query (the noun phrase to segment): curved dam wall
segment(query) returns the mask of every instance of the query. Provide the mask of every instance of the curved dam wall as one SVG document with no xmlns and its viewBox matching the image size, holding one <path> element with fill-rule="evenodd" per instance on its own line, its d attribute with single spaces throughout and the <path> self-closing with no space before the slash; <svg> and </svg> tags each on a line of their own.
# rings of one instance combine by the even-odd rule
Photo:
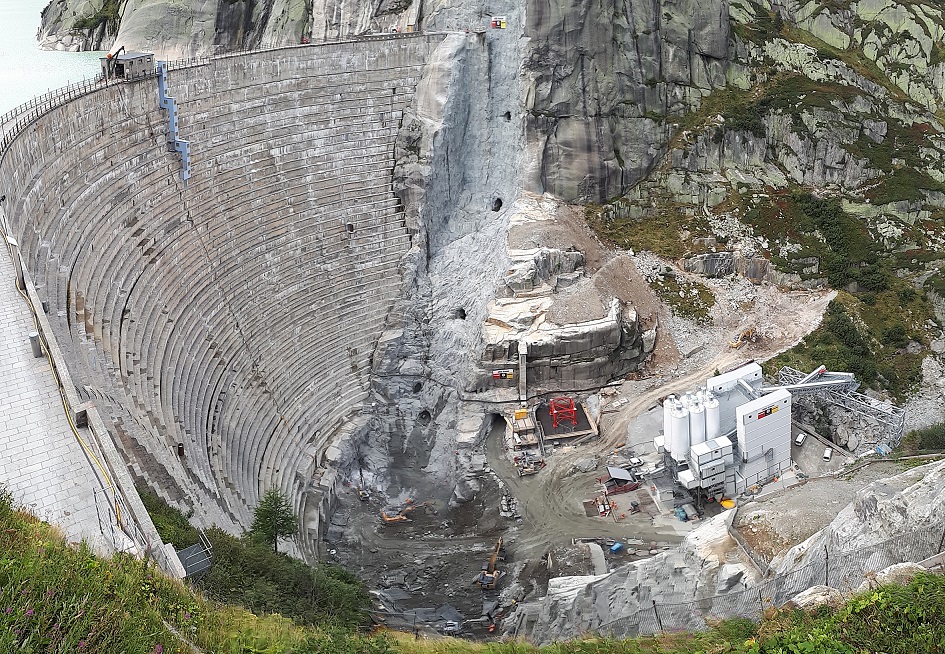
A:
<svg viewBox="0 0 945 654">
<path fill-rule="evenodd" d="M 15 138 L 0 164 L 0 187 L 10 225 L 80 386 L 112 415 L 115 436 L 139 475 L 181 487 L 159 489 L 167 496 L 187 497 L 208 520 L 246 526 L 259 496 L 272 485 L 288 493 L 300 513 L 312 509 L 311 496 L 336 439 L 361 424 L 359 408 L 367 394 L 373 352 L 401 284 L 400 259 L 412 246 L 412 237 L 391 187 L 395 138 L 426 61 L 443 36 L 425 35 L 399 39 L 349 42 L 228 56 L 168 73 L 168 93 L 177 99 L 180 137 L 191 143 L 192 176 L 186 186 L 181 182 L 181 156 L 167 148 L 168 116 L 158 105 L 157 79 L 111 85 L 51 111 Z"/>
</svg>

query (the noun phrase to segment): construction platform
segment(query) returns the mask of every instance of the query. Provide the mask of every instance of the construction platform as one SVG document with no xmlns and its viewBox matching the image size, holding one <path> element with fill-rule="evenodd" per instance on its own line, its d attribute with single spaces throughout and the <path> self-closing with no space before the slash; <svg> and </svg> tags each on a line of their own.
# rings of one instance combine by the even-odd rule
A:
<svg viewBox="0 0 945 654">
<path fill-rule="evenodd" d="M 545 443 L 553 444 L 558 441 L 598 435 L 598 428 L 596 424 L 590 417 L 584 403 L 576 403 L 575 419 L 578 424 L 574 425 L 566 421 L 562 423 L 560 419 L 557 427 L 554 426 L 554 422 L 549 405 L 541 405 L 536 410 L 536 415 L 541 425 Z"/>
</svg>

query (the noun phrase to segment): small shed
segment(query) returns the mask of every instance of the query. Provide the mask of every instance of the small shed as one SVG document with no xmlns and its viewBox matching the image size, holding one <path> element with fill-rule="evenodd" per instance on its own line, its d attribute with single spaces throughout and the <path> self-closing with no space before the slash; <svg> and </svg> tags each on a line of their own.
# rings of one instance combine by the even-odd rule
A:
<svg viewBox="0 0 945 654">
<path fill-rule="evenodd" d="M 608 475 L 602 482 L 607 493 L 610 494 L 616 494 L 635 490 L 640 487 L 640 483 L 636 476 L 631 472 L 623 468 L 608 466 L 607 469 Z"/>
<path fill-rule="evenodd" d="M 128 52 L 115 55 L 106 56 L 100 59 L 103 77 L 107 79 L 133 79 L 140 78 L 155 71 L 154 53 Z"/>
</svg>

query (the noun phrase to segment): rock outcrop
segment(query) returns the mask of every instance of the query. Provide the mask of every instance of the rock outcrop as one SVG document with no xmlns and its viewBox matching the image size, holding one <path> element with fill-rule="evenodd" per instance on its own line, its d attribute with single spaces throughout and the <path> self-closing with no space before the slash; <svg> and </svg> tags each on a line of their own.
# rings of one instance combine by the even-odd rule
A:
<svg viewBox="0 0 945 654">
<path fill-rule="evenodd" d="M 541 150 L 541 165 L 532 183 L 541 191 L 547 191 L 568 201 L 601 202 L 624 193 L 650 174 L 675 132 L 671 116 L 679 117 L 699 106 L 704 95 L 726 84 L 730 26 L 727 3 L 722 0 L 647 0 L 643 2 L 608 0 L 601 3 L 527 3 L 525 36 L 529 38 L 529 51 L 525 66 L 531 82 L 526 99 L 529 132 Z"/>
<path fill-rule="evenodd" d="M 834 606 L 855 592 L 886 583 L 905 583 L 925 568 L 916 564 L 937 553 L 945 522 L 945 461 L 907 471 L 896 477 L 868 484 L 829 524 L 802 543 L 775 557 L 770 566 L 773 576 L 761 579 L 749 567 L 727 563 L 734 544 L 726 529 L 726 513 L 711 519 L 692 532 L 678 549 L 660 553 L 649 559 L 627 564 L 602 577 L 567 578 L 550 583 L 546 597 L 521 606 L 511 629 L 545 643 L 562 639 L 575 632 L 594 631 L 624 635 L 676 629 L 700 629 L 706 625 L 708 616 L 757 616 L 761 610 L 759 596 L 765 605 L 808 607 L 826 603 Z M 653 618 L 654 600 L 661 622 Z"/>
</svg>

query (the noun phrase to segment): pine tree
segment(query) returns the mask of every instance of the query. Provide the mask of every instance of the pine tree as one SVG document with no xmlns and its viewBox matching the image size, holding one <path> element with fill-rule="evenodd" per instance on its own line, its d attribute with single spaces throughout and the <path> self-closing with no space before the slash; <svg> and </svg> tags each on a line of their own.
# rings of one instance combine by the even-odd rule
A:
<svg viewBox="0 0 945 654">
<path fill-rule="evenodd" d="M 279 539 L 297 534 L 298 528 L 296 518 L 288 498 L 276 488 L 272 488 L 265 493 L 255 510 L 253 523 L 250 531 L 251 535 L 272 546 L 274 552 L 278 552 L 277 545 Z"/>
</svg>

